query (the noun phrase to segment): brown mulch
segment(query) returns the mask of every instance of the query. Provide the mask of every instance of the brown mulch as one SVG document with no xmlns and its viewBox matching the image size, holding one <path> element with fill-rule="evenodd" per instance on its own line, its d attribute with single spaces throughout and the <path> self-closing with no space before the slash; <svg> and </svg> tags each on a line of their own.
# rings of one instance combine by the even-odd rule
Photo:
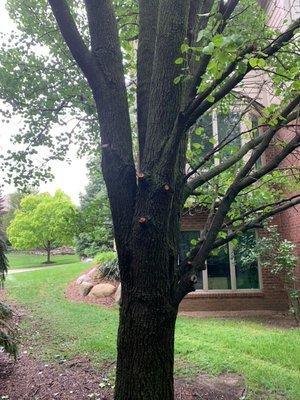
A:
<svg viewBox="0 0 300 400">
<path fill-rule="evenodd" d="M 113 389 L 106 373 L 102 373 L 92 368 L 88 359 L 79 357 L 69 361 L 64 361 L 48 364 L 42 363 L 31 356 L 24 350 L 19 357 L 17 362 L 13 363 L 8 357 L 0 353 L 0 393 L 1 399 L 18 400 L 82 400 L 86 399 L 101 400 L 113 400 Z M 217 377 L 211 377 L 207 375 L 201 375 L 194 380 L 178 379 L 175 383 L 175 400 L 240 400 L 245 392 L 245 386 L 243 378 L 238 375 L 230 374 L 224 374 Z"/>
</svg>

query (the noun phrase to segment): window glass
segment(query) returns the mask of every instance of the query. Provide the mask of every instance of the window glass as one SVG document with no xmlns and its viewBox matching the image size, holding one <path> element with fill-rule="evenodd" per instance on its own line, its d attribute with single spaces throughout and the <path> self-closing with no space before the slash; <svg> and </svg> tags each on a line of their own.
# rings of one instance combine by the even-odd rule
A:
<svg viewBox="0 0 300 400">
<path fill-rule="evenodd" d="M 202 145 L 203 149 L 201 153 L 201 156 L 203 156 L 213 149 L 213 145 L 210 141 L 213 137 L 213 130 L 212 115 L 208 114 L 207 114 L 198 119 L 198 120 L 195 126 L 195 130 L 193 131 L 191 139 L 192 143 L 197 143 Z M 194 133 L 196 129 L 200 127 L 204 129 L 204 133 L 200 135 L 198 135 Z"/>
<path fill-rule="evenodd" d="M 208 290 L 222 290 L 231 289 L 230 263 L 228 245 L 227 245 L 220 248 L 217 255 L 211 255 L 207 260 L 208 282 Z"/>
<path fill-rule="evenodd" d="M 180 234 L 180 246 L 179 257 L 179 261 L 183 261 L 193 246 L 191 245 L 191 241 L 194 239 L 199 239 L 200 235 L 200 231 L 181 231 Z M 197 278 L 197 283 L 195 286 L 196 290 L 201 289 L 203 289 L 203 276 L 202 271 L 198 271 L 196 272 Z"/>
<path fill-rule="evenodd" d="M 235 265 L 236 275 L 237 289 L 259 289 L 259 281 L 258 266 L 258 262 L 256 261 L 249 265 L 244 265 L 241 260 L 243 253 L 247 248 L 251 248 L 255 246 L 256 240 L 256 236 L 255 231 L 249 231 L 238 237 L 238 243 L 234 251 Z"/>
<path fill-rule="evenodd" d="M 238 150 L 241 146 L 240 126 L 239 115 L 235 113 L 233 113 L 226 115 L 220 114 L 219 113 L 217 117 L 218 121 L 218 137 L 219 143 L 224 140 L 228 141 L 234 138 L 236 138 L 225 147 L 221 152 L 222 156 L 226 156 L 231 154 Z"/>
</svg>

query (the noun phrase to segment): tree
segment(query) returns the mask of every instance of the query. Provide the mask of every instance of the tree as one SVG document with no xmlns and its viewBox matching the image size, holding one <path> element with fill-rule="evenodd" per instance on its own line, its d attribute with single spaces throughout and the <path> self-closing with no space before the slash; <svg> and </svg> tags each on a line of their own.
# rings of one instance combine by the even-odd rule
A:
<svg viewBox="0 0 300 400">
<path fill-rule="evenodd" d="M 78 232 L 76 236 L 76 242 L 77 252 L 82 256 L 93 256 L 102 249 L 113 249 L 113 233 L 111 215 L 108 199 L 105 186 L 102 175 L 99 170 L 97 159 L 93 159 L 88 163 L 89 179 L 89 183 L 85 189 L 85 193 L 81 195 L 80 202 Z"/>
<path fill-rule="evenodd" d="M 6 272 L 7 274 L 8 265 L 8 261 L 5 254 L 6 250 L 6 245 L 3 231 L 2 230 L 2 222 L 4 214 L 4 199 L 1 193 L 0 194 L 0 288 L 2 287 L 5 277 Z"/>
<path fill-rule="evenodd" d="M 37 192 L 31 189 L 27 189 L 26 191 L 17 191 L 13 193 L 12 193 L 8 196 L 9 200 L 8 202 L 9 202 L 7 209 L 4 214 L 3 217 L 3 228 L 4 234 L 14 217 L 15 212 L 19 209 L 21 201 L 26 195 L 31 194 L 37 193 Z"/>
<path fill-rule="evenodd" d="M 76 229 L 77 214 L 76 209 L 68 197 L 63 192 L 58 190 L 53 197 L 47 193 L 29 195 L 22 199 L 19 210 L 15 212 L 15 216 L 8 229 L 8 237 L 13 247 L 18 250 L 27 250 L 31 249 L 42 248 L 47 251 L 47 263 L 50 263 L 51 250 L 59 246 L 72 244 Z"/>
<path fill-rule="evenodd" d="M 51 144 L 52 157 L 61 158 L 67 149 L 71 131 L 61 132 L 61 146 L 50 127 L 79 112 L 78 123 L 84 122 L 89 143 L 83 138 L 83 147 L 93 146 L 101 136 L 102 168 L 110 202 L 122 284 L 115 400 L 173 400 L 174 329 L 178 308 L 184 296 L 195 289 L 195 269 L 205 269 L 205 262 L 211 251 L 235 239 L 240 233 L 259 226 L 275 214 L 300 203 L 300 196 L 286 197 L 285 193 L 292 184 L 295 168 L 282 168 L 282 162 L 299 147 L 300 139 L 298 124 L 299 102 L 299 18 L 282 32 L 268 29 L 264 14 L 254 0 L 205 1 L 185 0 L 142 0 L 136 1 L 87 0 L 83 3 L 70 0 L 27 1 L 21 2 L 9 0 L 10 11 L 23 35 L 23 47 L 14 42 L 15 47 L 4 52 L 2 75 L 13 83 L 2 87 L 2 97 L 24 116 L 29 130 L 18 137 L 31 151 L 8 156 L 7 161 L 17 159 L 18 172 L 23 170 L 38 146 Z M 208 210 L 207 224 L 200 238 L 186 259 L 178 266 L 180 215 L 192 199 L 192 204 Z M 211 112 L 226 113 L 234 108 L 238 110 L 239 122 L 254 108 L 259 116 L 258 123 L 236 133 L 236 122 L 230 122 L 218 144 L 206 136 L 200 121 Z M 247 91 L 247 77 L 252 73 L 258 79 L 257 90 L 271 87 L 277 98 L 269 107 L 263 107 L 258 101 L 258 95 L 250 97 Z M 32 40 L 49 48 L 49 56 L 38 56 L 24 44 Z M 132 108 L 132 80 L 136 85 L 138 127 L 129 119 Z M 263 165 L 259 162 L 262 155 L 270 149 L 276 150 L 278 156 L 269 158 Z M 136 163 L 134 157 L 133 132 L 138 136 L 139 156 Z M 284 126 L 289 132 L 289 138 L 281 139 L 278 135 Z M 194 134 L 201 139 L 190 148 L 188 143 Z M 135 40 L 137 40 L 137 63 L 134 57 Z M 238 146 L 234 141 L 242 137 L 244 142 Z M 34 175 L 34 166 L 30 160 L 30 173 Z M 207 151 L 206 141 L 211 145 Z"/>
</svg>

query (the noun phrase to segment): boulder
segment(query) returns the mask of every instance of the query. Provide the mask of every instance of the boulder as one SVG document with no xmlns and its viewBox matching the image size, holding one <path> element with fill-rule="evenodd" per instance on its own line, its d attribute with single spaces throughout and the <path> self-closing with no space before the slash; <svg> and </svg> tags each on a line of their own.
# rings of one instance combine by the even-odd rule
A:
<svg viewBox="0 0 300 400">
<path fill-rule="evenodd" d="M 115 301 L 116 303 L 120 305 L 121 303 L 121 283 L 120 283 L 114 295 Z"/>
<path fill-rule="evenodd" d="M 94 278 L 92 277 L 96 274 L 94 273 L 97 273 L 98 269 L 97 267 L 93 267 L 86 275 L 92 278 Z"/>
<path fill-rule="evenodd" d="M 79 291 L 82 296 L 87 296 L 93 287 L 94 285 L 92 283 L 86 282 L 82 282 L 79 286 Z"/>
<path fill-rule="evenodd" d="M 93 287 L 89 294 L 89 296 L 98 298 L 102 298 L 110 296 L 116 291 L 116 289 L 114 285 L 108 283 L 98 284 Z"/>
<path fill-rule="evenodd" d="M 101 283 L 102 275 L 100 270 L 98 266 L 96 266 L 90 270 L 87 274 L 91 279 L 94 283 Z"/>
<path fill-rule="evenodd" d="M 84 282 L 86 282 L 91 283 L 92 281 L 91 277 L 86 274 L 81 276 L 76 280 L 77 285 L 78 284 L 79 285 L 83 283 Z"/>
</svg>

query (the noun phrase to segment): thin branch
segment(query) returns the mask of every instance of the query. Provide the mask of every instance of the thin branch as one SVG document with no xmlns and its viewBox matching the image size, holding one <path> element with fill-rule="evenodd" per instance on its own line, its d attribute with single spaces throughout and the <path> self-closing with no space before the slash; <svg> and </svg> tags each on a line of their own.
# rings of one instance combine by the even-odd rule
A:
<svg viewBox="0 0 300 400">
<path fill-rule="evenodd" d="M 211 102 L 207 102 L 200 93 L 200 102 L 197 97 L 194 103 L 195 103 L 184 112 L 185 118 L 187 119 L 186 130 L 194 124 L 201 115 L 202 115 L 214 105 L 222 99 L 236 87 L 253 68 L 248 62 L 246 70 L 242 73 L 237 72 L 228 80 L 225 83 L 213 96 L 215 101 Z M 275 39 L 265 48 L 261 50 L 261 56 L 259 57 L 266 59 L 272 56 L 288 43 L 294 36 L 296 31 L 300 26 L 300 18 L 298 18 L 287 30 Z M 236 69 L 237 64 L 236 60 L 230 65 L 229 65 L 223 75 L 225 78 L 230 76 L 230 74 Z M 209 88 L 205 91 L 208 95 L 218 86 L 215 82 L 212 85 L 213 90 Z M 250 47 L 244 50 L 245 54 L 250 50 Z"/>
<path fill-rule="evenodd" d="M 254 138 L 246 143 L 232 156 L 222 163 L 200 174 L 193 179 L 187 183 L 187 194 L 194 191 L 197 188 L 210 180 L 221 173 L 225 171 L 234 165 L 244 157 L 249 151 L 253 149 L 265 140 L 269 143 L 272 139 L 278 130 L 279 130 L 289 122 L 294 120 L 298 112 L 292 112 L 286 118 L 286 114 L 292 107 L 294 108 L 299 102 L 299 96 L 280 114 L 287 119 L 283 125 L 282 123 L 275 127 L 269 128 L 269 130 Z M 265 143 L 263 148 L 253 154 L 250 159 L 247 163 L 247 169 L 252 168 L 265 150 L 267 148 L 268 144 Z"/>
<path fill-rule="evenodd" d="M 149 99 L 151 87 L 151 83 L 155 50 L 155 46 L 157 26 L 159 0 L 139 0 L 139 26 L 140 24 L 137 57 L 137 109 L 139 148 L 139 156 L 142 160 L 146 137 L 148 115 L 149 109 Z"/>
<path fill-rule="evenodd" d="M 226 238 L 216 240 L 213 245 L 212 249 L 218 248 L 231 241 L 239 235 L 247 231 L 255 228 L 261 226 L 262 222 L 272 217 L 277 214 L 287 210 L 288 209 L 297 205 L 300 204 L 300 195 L 292 197 L 294 198 L 284 200 L 280 202 L 278 206 L 267 212 L 266 212 L 257 218 L 241 226 L 235 231 L 229 233 Z"/>
<path fill-rule="evenodd" d="M 96 84 L 95 78 L 99 71 L 94 61 L 91 53 L 84 42 L 82 37 L 79 32 L 66 0 L 48 0 L 53 12 L 60 30 L 65 41 L 73 57 L 91 85 Z"/>
</svg>

